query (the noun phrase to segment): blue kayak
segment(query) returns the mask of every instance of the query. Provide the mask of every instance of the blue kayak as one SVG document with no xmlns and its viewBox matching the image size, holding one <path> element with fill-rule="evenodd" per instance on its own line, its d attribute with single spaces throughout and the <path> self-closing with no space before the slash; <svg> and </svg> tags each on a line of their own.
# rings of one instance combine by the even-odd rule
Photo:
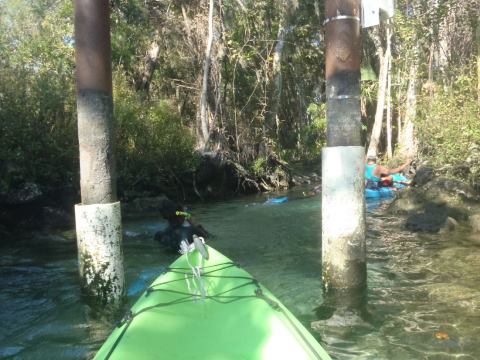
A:
<svg viewBox="0 0 480 360">
<path fill-rule="evenodd" d="M 272 198 L 265 201 L 265 204 L 279 204 L 284 203 L 288 201 L 288 197 L 280 197 L 276 198 Z"/>
<path fill-rule="evenodd" d="M 380 187 L 376 189 L 365 189 L 365 195 L 367 199 L 389 198 L 391 198 L 395 197 L 395 190 L 389 187 Z"/>
<path fill-rule="evenodd" d="M 405 183 L 409 183 L 410 179 L 401 174 L 392 174 L 393 183 L 393 187 L 380 187 L 373 189 L 368 189 L 370 188 L 365 189 L 365 195 L 367 199 L 391 198 L 395 197 L 396 189 L 402 189 L 406 187 Z"/>
</svg>

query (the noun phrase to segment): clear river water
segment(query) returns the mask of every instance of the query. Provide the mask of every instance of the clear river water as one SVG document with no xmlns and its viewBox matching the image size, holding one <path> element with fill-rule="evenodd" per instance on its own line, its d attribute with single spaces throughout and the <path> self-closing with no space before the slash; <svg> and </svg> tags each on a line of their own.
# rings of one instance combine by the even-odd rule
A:
<svg viewBox="0 0 480 360">
<path fill-rule="evenodd" d="M 469 241 L 467 231 L 461 228 L 452 233 L 429 235 L 413 234 L 403 229 L 404 219 L 386 215 L 385 204 L 370 204 L 367 215 L 368 289 L 358 302 L 347 296 L 343 302 L 325 298 L 322 292 L 320 246 L 320 196 L 301 198 L 301 188 L 279 195 L 288 195 L 291 201 L 277 205 L 264 205 L 265 196 L 247 197 L 231 201 L 194 205 L 193 212 L 195 220 L 216 236 L 209 243 L 242 266 L 274 293 L 311 332 L 335 359 L 480 359 L 480 246 Z M 55 234 L 37 234 L 21 237 L 0 247 L 0 359 L 91 359 L 115 325 L 114 318 L 93 312 L 80 297 L 74 230 Z M 147 216 L 139 220 L 124 221 L 124 252 L 126 277 L 129 293 L 125 310 L 138 298 L 142 282 L 146 284 L 175 259 L 175 255 L 165 255 L 153 239 L 154 233 L 167 225 L 158 217 Z"/>
</svg>

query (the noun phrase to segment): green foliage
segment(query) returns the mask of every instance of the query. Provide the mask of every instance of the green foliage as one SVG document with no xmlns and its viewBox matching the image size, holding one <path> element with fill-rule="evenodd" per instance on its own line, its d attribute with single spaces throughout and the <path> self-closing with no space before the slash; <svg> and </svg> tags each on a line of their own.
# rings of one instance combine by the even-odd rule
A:
<svg viewBox="0 0 480 360">
<path fill-rule="evenodd" d="M 276 145 L 275 150 L 280 154 L 288 153 L 295 157 L 302 153 L 301 131 L 299 123 L 306 118 L 306 106 L 322 93 L 318 80 L 323 78 L 324 64 L 320 18 L 315 9 L 315 1 L 310 0 L 290 3 L 287 23 L 284 21 L 286 5 L 282 2 L 260 0 L 247 3 L 247 13 L 240 13 L 236 2 L 225 2 L 226 28 L 225 41 L 228 55 L 225 60 L 223 76 L 227 81 L 225 97 L 227 102 L 226 113 L 230 115 L 230 122 L 226 122 L 227 133 L 236 134 L 234 127 L 242 127 L 241 140 L 248 139 L 255 142 L 264 141 L 265 135 Z M 277 91 L 273 66 L 275 46 L 279 27 L 282 23 L 287 28 L 281 63 L 282 82 L 280 95 L 274 92 Z M 280 104 L 278 111 L 278 122 L 273 114 L 273 105 L 277 100 Z"/>
<path fill-rule="evenodd" d="M 306 111 L 308 117 L 307 119 L 307 123 L 302 126 L 300 130 L 299 143 L 297 147 L 292 149 L 286 148 L 279 148 L 278 151 L 281 155 L 282 158 L 288 161 L 299 161 L 297 160 L 313 161 L 318 160 L 321 156 L 322 147 L 324 147 L 326 143 L 327 120 L 326 115 L 326 103 L 310 103 Z"/>
<path fill-rule="evenodd" d="M 259 178 L 264 177 L 267 173 L 267 159 L 264 157 L 258 157 L 251 165 L 251 171 Z"/>
<path fill-rule="evenodd" d="M 376 102 L 376 98 L 378 91 L 378 81 L 362 81 L 361 86 L 361 95 L 367 104 L 370 104 Z"/>
<path fill-rule="evenodd" d="M 57 186 L 69 183 L 75 178 L 77 164 L 78 150 L 75 146 L 77 142 L 74 103 L 63 85 L 50 78 L 40 77 L 27 88 L 24 84 L 30 80 L 29 74 L 17 73 L 16 77 L 7 83 L 0 81 L 0 93 L 2 97 L 2 106 L 0 110 L 0 159 L 5 160 L 14 171 L 6 174 L 4 180 L 5 190 L 22 181 L 35 181 L 46 185 Z M 20 78 L 25 80 L 16 87 L 7 87 L 14 82 L 18 82 Z M 0 78 L 4 80 L 9 77 L 0 72 Z"/>
<path fill-rule="evenodd" d="M 327 118 L 326 117 L 326 103 L 316 104 L 318 103 L 311 103 L 307 109 L 307 115 L 311 118 L 311 122 L 303 128 L 302 137 L 303 141 L 302 142 L 305 149 L 305 154 L 308 159 L 314 159 L 321 156 L 321 148 L 325 145 L 326 141 Z"/>
<path fill-rule="evenodd" d="M 0 166 L 1 174 L 0 191 L 5 191 L 25 181 L 32 181 L 44 186 L 79 185 L 78 145 L 74 77 L 73 2 L 62 0 L 45 0 L 34 2 L 23 0 L 7 0 L 0 4 L 0 99 Z M 148 45 L 151 29 L 148 13 L 142 1 L 115 1 L 112 13 L 112 58 L 115 64 L 120 64 L 115 68 L 114 105 L 117 130 L 117 166 L 120 188 L 161 188 L 162 183 L 193 167 L 195 159 L 193 153 L 194 139 L 190 131 L 184 127 L 175 106 L 159 97 L 146 101 L 133 90 L 131 78 L 136 71 L 138 60 Z"/>
<path fill-rule="evenodd" d="M 111 1 L 112 6 L 111 17 L 111 35 L 112 57 L 112 63 L 129 73 L 134 74 L 136 70 L 138 59 L 144 57 L 144 51 L 152 40 L 152 35 L 154 32 L 154 27 L 150 20 L 149 14 L 144 2 L 140 0 L 132 0 L 128 1 L 120 0 Z"/>
<path fill-rule="evenodd" d="M 318 158 L 326 140 L 326 105 L 317 103 L 324 95 L 324 59 L 323 6 L 317 1 L 290 2 L 287 8 L 283 2 L 269 0 L 245 1 L 246 11 L 241 10 L 237 1 L 225 2 L 215 17 L 215 35 L 209 81 L 208 102 L 211 113 L 216 115 L 211 126 L 219 136 L 215 139 L 222 150 L 243 152 L 238 158 L 255 159 L 261 143 L 269 149 L 291 160 Z M 205 51 L 206 3 L 128 0 L 111 0 L 112 60 L 114 71 L 114 107 L 117 130 L 118 173 L 121 189 L 161 189 L 163 185 L 195 166 L 194 133 Z M 3 188 L 27 180 L 48 184 L 78 184 L 78 152 L 76 128 L 74 73 L 73 2 L 65 0 L 2 0 L 0 6 L 0 159 L 14 165 L 1 179 Z M 462 14 L 470 13 L 471 4 L 461 11 L 451 1 L 442 0 L 431 10 L 427 2 L 411 2 L 399 0 L 393 23 L 392 104 L 394 140 L 398 117 L 405 119 L 406 96 L 411 68 L 420 88 L 428 84 L 429 90 L 417 98 L 417 128 L 420 150 L 436 164 L 463 162 L 473 165 L 478 161 L 468 154 L 479 138 L 476 72 L 459 70 L 472 62 L 473 47 L 468 25 Z M 378 81 L 362 81 L 362 118 L 367 120 L 372 115 L 378 90 Z M 461 31 L 450 32 L 446 52 L 452 54 L 451 59 L 439 59 L 440 33 L 453 10 Z M 147 69 L 147 54 L 153 43 L 160 49 L 148 90 L 138 89 Z M 281 60 L 281 77 L 277 77 L 273 56 L 281 24 L 286 29 Z M 364 65 L 379 66 L 373 62 L 378 44 L 364 42 Z M 267 159 L 259 158 L 250 166 L 258 177 L 264 176 L 267 171 Z"/>
<path fill-rule="evenodd" d="M 70 183 L 77 178 L 78 156 L 74 91 L 72 75 L 74 71 L 72 46 L 66 39 L 71 38 L 73 27 L 67 15 L 72 9 L 72 3 L 49 1 L 37 2 L 30 8 L 27 2 L 11 0 L 5 3 L 6 12 L 0 23 L 0 64 L 0 144 L 0 158 L 7 165 L 2 176 L 2 186 L 4 191 L 23 181 L 34 181 L 47 186 L 58 186 Z"/>
<path fill-rule="evenodd" d="M 375 81 L 375 83 L 378 79 L 378 77 L 377 75 L 373 69 L 370 63 L 365 63 L 367 64 L 362 65 L 361 70 L 361 81 Z"/>
<path fill-rule="evenodd" d="M 478 120 L 480 116 L 480 107 L 476 98 L 476 79 L 467 73 L 458 77 L 451 87 L 435 87 L 422 96 L 419 105 L 419 115 L 417 119 L 417 124 L 420 150 L 423 156 L 430 160 L 432 164 L 438 167 L 448 167 L 452 169 L 452 174 L 465 178 L 473 176 L 476 180 L 480 179 L 480 157 L 475 155 L 480 145 L 480 124 Z M 461 169 L 460 173 L 455 173 L 455 169 Z"/>
<path fill-rule="evenodd" d="M 115 116 L 117 128 L 117 138 L 118 172 L 120 189 L 125 190 L 135 188 L 161 189 L 171 176 L 178 176 L 183 172 L 195 166 L 194 148 L 195 142 L 193 134 L 182 124 L 180 115 L 169 101 L 142 102 L 139 95 L 126 85 L 126 80 L 117 74 L 114 87 L 115 111 Z"/>
</svg>

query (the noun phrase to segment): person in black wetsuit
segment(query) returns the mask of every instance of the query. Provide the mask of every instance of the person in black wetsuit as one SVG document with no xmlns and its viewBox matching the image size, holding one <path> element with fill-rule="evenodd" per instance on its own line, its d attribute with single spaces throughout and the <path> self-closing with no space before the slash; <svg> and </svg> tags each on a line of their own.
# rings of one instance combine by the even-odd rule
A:
<svg viewBox="0 0 480 360">
<path fill-rule="evenodd" d="M 193 235 L 196 235 L 200 237 L 207 238 L 210 234 L 200 225 L 195 225 L 192 221 L 189 213 L 186 212 L 184 207 L 179 204 L 172 201 L 168 200 L 161 209 L 161 216 L 168 221 L 169 225 L 165 230 L 157 232 L 155 235 L 155 239 L 169 252 L 178 252 L 180 248 L 180 244 L 182 240 L 186 240 L 191 244 L 193 241 Z"/>
</svg>

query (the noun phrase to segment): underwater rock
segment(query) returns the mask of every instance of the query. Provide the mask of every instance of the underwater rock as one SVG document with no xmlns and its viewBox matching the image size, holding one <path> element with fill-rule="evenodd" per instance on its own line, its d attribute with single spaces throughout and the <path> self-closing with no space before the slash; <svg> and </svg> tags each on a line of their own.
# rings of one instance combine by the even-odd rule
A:
<svg viewBox="0 0 480 360">
<path fill-rule="evenodd" d="M 474 214 L 469 216 L 469 223 L 474 233 L 480 233 L 480 214 Z"/>
<path fill-rule="evenodd" d="M 447 217 L 443 226 L 440 230 L 441 233 L 447 232 L 455 230 L 458 226 L 458 221 L 451 217 Z"/>
</svg>

